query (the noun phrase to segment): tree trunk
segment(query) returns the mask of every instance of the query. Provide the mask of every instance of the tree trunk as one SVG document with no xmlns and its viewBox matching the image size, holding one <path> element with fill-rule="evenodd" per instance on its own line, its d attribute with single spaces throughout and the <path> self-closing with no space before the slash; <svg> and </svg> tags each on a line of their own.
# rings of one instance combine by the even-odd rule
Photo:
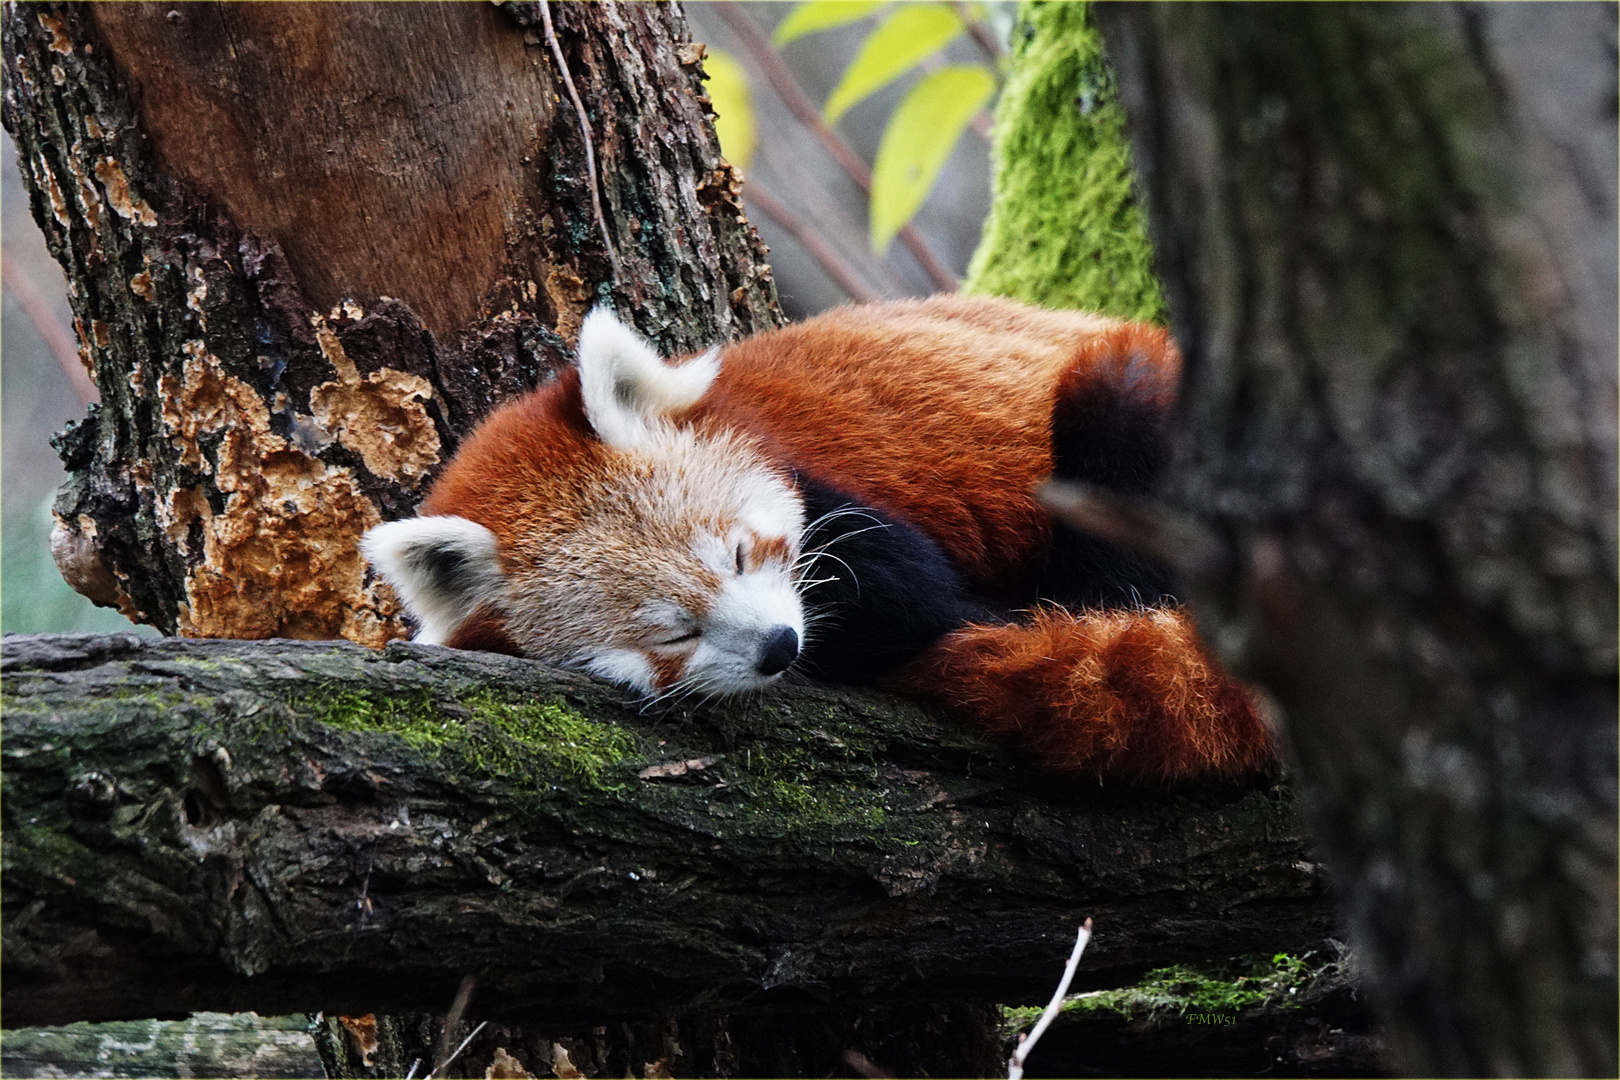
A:
<svg viewBox="0 0 1620 1080">
<path fill-rule="evenodd" d="M 1171 793 L 1045 783 L 967 730 L 904 700 L 807 685 L 757 701 L 643 712 L 624 691 L 529 661 L 399 642 L 379 653 L 346 644 L 152 641 L 126 636 L 5 638 L 4 1020 L 11 1025 L 141 1017 L 196 1010 L 341 1013 L 443 1011 L 464 974 L 476 974 L 482 1016 L 574 1024 L 637 1016 L 945 1002 L 1033 1002 L 1049 996 L 1079 920 L 1091 915 L 1100 928 L 1081 977 L 1088 986 L 1117 986 L 1148 965 L 1299 947 L 1332 933 L 1322 881 L 1298 834 L 1286 788 L 1217 786 Z"/>
<path fill-rule="evenodd" d="M 691 46 L 676 6 L 554 4 L 555 46 L 536 4 L 179 4 L 15 4 L 6 6 L 4 122 L 15 138 L 35 217 L 67 273 L 82 355 L 100 388 L 101 406 L 58 441 L 72 478 L 59 501 L 54 553 L 75 589 L 167 632 L 193 636 L 346 638 L 377 646 L 404 633 L 397 601 L 368 574 L 355 543 L 368 526 L 411 513 L 436 469 L 493 403 L 530 387 L 560 364 L 586 310 L 607 302 L 672 354 L 773 326 L 780 320 L 762 246 L 743 216 L 735 176 L 719 155 L 699 77 L 701 49 Z M 587 147 L 573 91 L 586 106 Z"/>
<path fill-rule="evenodd" d="M 1186 355 L 1185 426 L 1174 496 L 1210 537 L 1191 586 L 1202 627 L 1236 670 L 1264 682 L 1281 705 L 1313 821 L 1374 996 L 1418 1075 L 1612 1075 L 1616 1073 L 1616 117 L 1616 10 L 1610 5 L 1106 6 L 1098 9 L 1127 110 L 1175 333 Z"/>
</svg>

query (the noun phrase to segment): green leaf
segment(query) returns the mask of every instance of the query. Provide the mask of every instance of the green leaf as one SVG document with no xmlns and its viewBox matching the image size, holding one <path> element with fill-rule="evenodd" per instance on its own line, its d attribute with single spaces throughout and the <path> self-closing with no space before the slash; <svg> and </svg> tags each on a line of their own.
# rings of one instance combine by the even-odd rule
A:
<svg viewBox="0 0 1620 1080">
<path fill-rule="evenodd" d="M 873 252 L 880 256 L 925 200 L 965 126 L 996 92 L 996 79 L 984 65 L 963 65 L 944 68 L 919 81 L 898 105 L 886 129 L 874 163 L 870 205 L 870 233 Z"/>
<path fill-rule="evenodd" d="M 922 59 L 942 47 L 962 30 L 962 21 L 952 8 L 936 3 L 903 4 L 873 30 L 843 73 L 824 108 L 824 119 L 830 125 L 836 123 L 849 108 L 904 73 Z"/>
<path fill-rule="evenodd" d="M 716 115 L 715 126 L 723 154 L 736 168 L 747 171 L 757 142 L 756 124 L 747 73 L 736 59 L 724 51 L 708 48 L 703 62 L 708 93 Z"/>
<path fill-rule="evenodd" d="M 885 4 L 888 0 L 807 0 L 799 5 L 777 26 L 773 34 L 773 44 L 780 47 L 803 36 L 859 20 Z"/>
</svg>

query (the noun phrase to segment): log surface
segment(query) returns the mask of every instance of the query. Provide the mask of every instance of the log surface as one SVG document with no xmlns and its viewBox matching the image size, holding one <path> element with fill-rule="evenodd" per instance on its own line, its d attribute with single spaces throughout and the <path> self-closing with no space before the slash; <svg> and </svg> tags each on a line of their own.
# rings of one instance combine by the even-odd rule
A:
<svg viewBox="0 0 1620 1080">
<path fill-rule="evenodd" d="M 1029 1002 L 1048 996 L 1078 920 L 1091 915 L 1100 928 L 1080 983 L 1115 986 L 1146 965 L 1299 946 L 1332 930 L 1324 882 L 1300 835 L 1294 799 L 1284 785 L 1133 791 L 1049 781 L 954 721 L 899 698 L 805 685 L 743 701 L 642 710 L 623 690 L 527 661 L 400 642 L 376 652 L 346 643 L 192 641 L 64 635 L 4 639 L 4 1023 L 11 1026 L 216 1011 L 440 1012 L 465 973 L 478 976 L 480 1008 L 515 1021 L 714 1011 L 947 1001 Z"/>
</svg>

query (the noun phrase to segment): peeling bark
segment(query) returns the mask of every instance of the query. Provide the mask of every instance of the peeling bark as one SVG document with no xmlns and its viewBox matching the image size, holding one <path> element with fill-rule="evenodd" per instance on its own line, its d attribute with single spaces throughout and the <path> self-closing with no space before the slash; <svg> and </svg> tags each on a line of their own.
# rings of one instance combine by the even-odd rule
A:
<svg viewBox="0 0 1620 1080">
<path fill-rule="evenodd" d="M 66 579 L 92 599 L 168 632 L 194 636 L 346 638 L 376 646 L 405 632 L 395 597 L 369 576 L 354 547 L 366 526 L 410 514 L 438 466 L 493 404 L 533 386 L 567 360 L 567 345 L 590 305 L 610 302 L 671 354 L 775 326 L 780 320 L 763 246 L 743 216 L 735 175 L 720 155 L 680 9 L 664 5 L 555 5 L 556 38 L 589 111 L 604 214 L 621 272 L 616 281 L 591 202 L 580 127 L 531 4 L 404 5 L 7 4 L 3 120 L 15 138 L 35 217 L 67 275 L 81 350 L 102 402 L 57 441 L 72 478 L 58 501 L 55 552 Z"/>
<path fill-rule="evenodd" d="M 132 637 L 8 636 L 4 647 L 4 1021 L 13 1025 L 141 1017 L 201 1009 L 339 1013 L 443 1012 L 463 974 L 477 975 L 480 1016 L 512 1023 L 597 1024 L 624 1017 L 1044 1001 L 1081 917 L 1100 927 L 1080 987 L 1118 985 L 1149 965 L 1299 947 L 1332 933 L 1322 878 L 1300 838 L 1286 788 L 1209 786 L 1164 793 L 1047 782 L 964 728 L 899 698 L 807 685 L 739 703 L 645 713 L 619 689 L 524 660 L 397 642 L 378 653 L 345 643 L 141 641 Z"/>
<path fill-rule="evenodd" d="M 1616 15 L 1612 5 L 1103 5 L 1097 8 L 1128 114 L 1175 333 L 1186 356 L 1185 423 L 1174 496 L 1226 550 L 1192 589 L 1201 628 L 1235 671 L 1264 683 L 1282 706 L 1304 793 L 1375 1003 L 1417 1075 L 1614 1075 L 1616 1063 Z"/>
</svg>

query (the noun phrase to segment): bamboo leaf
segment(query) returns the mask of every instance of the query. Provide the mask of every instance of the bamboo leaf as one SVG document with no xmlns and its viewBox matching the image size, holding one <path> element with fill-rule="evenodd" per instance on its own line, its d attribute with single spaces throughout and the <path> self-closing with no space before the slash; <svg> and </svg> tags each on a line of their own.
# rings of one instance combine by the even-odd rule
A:
<svg viewBox="0 0 1620 1080">
<path fill-rule="evenodd" d="M 705 79 L 709 96 L 716 115 L 715 127 L 724 155 L 736 168 L 747 171 L 757 142 L 757 128 L 746 69 L 733 57 L 724 51 L 708 48 L 704 60 Z"/>
<path fill-rule="evenodd" d="M 938 3 L 903 4 L 873 30 L 843 73 L 824 108 L 824 119 L 829 125 L 837 122 L 852 106 L 901 75 L 925 57 L 941 48 L 960 32 L 963 24 L 953 9 Z"/>
<path fill-rule="evenodd" d="M 919 81 L 897 107 L 885 131 L 874 165 L 870 207 L 870 230 L 873 252 L 881 255 L 901 228 L 910 220 L 929 193 L 963 129 L 996 91 L 996 79 L 984 65 L 962 65 L 944 68 Z"/>
<path fill-rule="evenodd" d="M 849 23 L 862 18 L 884 5 L 888 0 L 807 0 L 797 6 L 777 27 L 773 34 L 773 44 L 780 47 L 803 36 Z"/>
</svg>

